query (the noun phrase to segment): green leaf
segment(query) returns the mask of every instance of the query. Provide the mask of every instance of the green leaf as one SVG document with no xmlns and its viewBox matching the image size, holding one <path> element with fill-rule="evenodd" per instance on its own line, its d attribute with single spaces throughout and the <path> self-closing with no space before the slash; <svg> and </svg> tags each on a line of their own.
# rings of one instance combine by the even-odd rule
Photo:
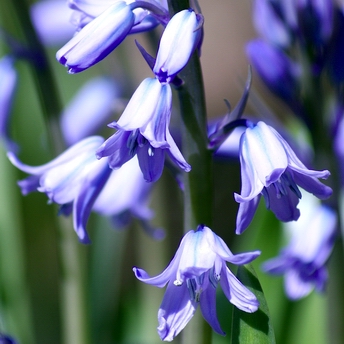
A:
<svg viewBox="0 0 344 344">
<path fill-rule="evenodd" d="M 259 309 L 253 313 L 247 313 L 235 307 L 233 309 L 231 344 L 248 344 L 246 343 L 255 344 L 268 344 L 275 343 L 275 337 L 269 313 L 268 306 L 266 301 L 260 284 L 252 265 L 249 264 L 244 266 L 239 266 L 237 276 L 240 281 L 251 291 L 255 294 L 260 304 Z"/>
</svg>

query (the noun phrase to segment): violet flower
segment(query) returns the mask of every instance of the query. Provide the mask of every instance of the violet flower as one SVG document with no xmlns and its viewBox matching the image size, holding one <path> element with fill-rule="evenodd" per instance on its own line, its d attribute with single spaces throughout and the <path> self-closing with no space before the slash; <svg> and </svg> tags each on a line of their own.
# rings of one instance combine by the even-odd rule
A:
<svg viewBox="0 0 344 344">
<path fill-rule="evenodd" d="M 168 284 L 162 303 L 158 312 L 158 333 L 161 339 L 167 341 L 172 341 L 187 324 L 193 316 L 199 304 L 203 316 L 217 333 L 224 335 L 216 315 L 216 288 L 219 282 L 229 301 L 241 310 L 251 313 L 258 309 L 259 304 L 254 294 L 241 283 L 227 267 L 226 262 L 239 265 L 245 264 L 250 262 L 260 255 L 260 251 L 255 251 L 233 255 L 223 240 L 210 229 L 203 225 L 199 225 L 196 231 L 192 230 L 185 234 L 173 259 L 162 273 L 154 277 L 150 277 L 144 270 L 134 267 L 133 271 L 138 279 L 143 282 L 161 288 Z"/>
<path fill-rule="evenodd" d="M 251 63 L 267 86 L 269 90 L 285 101 L 291 108 L 300 107 L 296 100 L 299 92 L 299 81 L 300 71 L 299 66 L 295 63 L 280 49 L 271 45 L 260 39 L 256 39 L 249 42 L 246 47 L 246 52 Z"/>
<path fill-rule="evenodd" d="M 75 26 L 69 21 L 73 11 L 66 5 L 66 1 L 62 0 L 42 0 L 34 3 L 30 8 L 30 16 L 35 29 L 42 43 L 48 46 L 55 46 L 64 44 L 73 37 L 75 30 Z"/>
<path fill-rule="evenodd" d="M 188 9 L 176 13 L 171 19 L 167 25 L 162 35 L 160 42 L 156 60 L 153 71 L 161 82 L 170 82 L 177 73 L 184 68 L 188 61 L 200 42 L 202 35 L 203 16 L 197 15 L 192 9 Z"/>
<path fill-rule="evenodd" d="M 109 7 L 119 0 L 68 0 L 68 4 L 70 8 L 74 10 L 72 16 L 71 21 L 78 31 L 82 29 L 86 25 L 97 17 Z M 148 10 L 141 8 L 136 8 L 132 10 L 135 15 L 135 22 L 131 30 L 130 29 L 130 34 L 142 32 L 153 29 L 155 27 L 160 23 Z M 167 2 L 163 0 L 164 1 L 146 1 L 147 4 L 151 3 L 163 9 L 168 10 Z M 128 5 L 135 2 L 135 0 L 127 0 L 125 1 Z"/>
<path fill-rule="evenodd" d="M 162 84 L 156 79 L 146 78 L 139 86 L 133 95 L 118 122 L 113 122 L 109 126 L 118 130 L 115 134 L 105 141 L 97 151 L 97 156 L 99 159 L 105 156 L 108 157 L 110 167 L 114 169 L 118 168 L 137 154 L 140 167 L 146 181 L 153 182 L 159 179 L 163 170 L 165 158 L 165 153 L 169 154 L 175 164 L 187 172 L 191 169 L 190 165 L 186 162 L 174 141 L 170 133 L 168 128 L 170 120 L 172 103 L 172 94 L 170 84 Z"/>
<path fill-rule="evenodd" d="M 138 163 L 137 157 L 133 157 L 120 168 L 112 171 L 110 176 L 96 200 L 93 206 L 93 211 L 105 216 L 110 217 L 117 228 L 127 227 L 133 218 L 138 219 L 144 231 L 156 240 L 161 240 L 165 235 L 164 231 L 158 228 L 154 228 L 149 222 L 153 216 L 153 212 L 148 206 L 149 195 L 152 188 L 152 183 L 147 183 L 144 179 Z"/>
<path fill-rule="evenodd" d="M 101 161 L 97 160 L 95 156 L 95 150 L 103 142 L 103 138 L 98 136 L 92 136 L 81 141 L 68 149 L 63 153 L 49 163 L 39 166 L 34 167 L 24 164 L 12 153 L 8 153 L 8 156 L 13 165 L 32 176 L 18 182 L 22 192 L 25 195 L 33 191 L 45 192 L 50 201 L 61 205 L 61 212 L 67 215 L 73 209 L 73 222 L 74 228 L 79 238 L 82 243 L 90 243 L 86 228 L 86 224 L 94 202 L 107 180 L 111 172 L 105 159 Z"/>
<path fill-rule="evenodd" d="M 16 69 L 14 67 L 14 59 L 10 56 L 5 56 L 0 59 L 0 140 L 4 143 L 6 150 L 11 151 L 16 151 L 18 147 L 10 138 L 9 131 L 9 123 L 13 100 L 17 84 L 17 78 L 18 78 Z"/>
<path fill-rule="evenodd" d="M 241 195 L 235 193 L 235 200 L 240 204 L 237 216 L 237 222 L 236 233 L 241 234 L 251 222 L 262 194 L 264 196 L 267 208 L 273 211 L 277 218 L 282 221 L 290 221 L 299 219 L 300 212 L 296 207 L 301 196 L 298 186 L 313 194 L 320 199 L 325 199 L 331 196 L 332 192 L 331 188 L 319 182 L 318 178 L 326 179 L 330 174 L 328 170 L 320 171 L 309 170 L 298 158 L 287 142 L 271 127 L 260 121 L 255 126 L 247 128 L 241 137 L 240 142 L 240 155 L 242 184 L 241 191 Z"/>
<path fill-rule="evenodd" d="M 284 282 L 286 294 L 290 299 L 295 300 L 305 297 L 315 288 L 319 292 L 323 292 L 325 288 L 328 276 L 326 267 L 326 263 L 333 249 L 336 236 L 336 230 L 337 220 L 335 212 L 330 208 L 324 205 L 310 203 L 306 199 L 301 201 L 302 215 L 297 222 L 285 224 L 284 227 L 290 238 L 288 245 L 281 250 L 278 256 L 265 262 L 262 267 L 265 272 L 275 275 L 284 275 Z"/>
<path fill-rule="evenodd" d="M 84 84 L 63 111 L 60 122 L 63 135 L 68 146 L 73 144 L 86 137 L 95 134 L 97 130 L 109 120 L 109 118 L 116 106 L 119 95 L 119 87 L 112 79 L 105 77 L 96 77 Z"/>
<path fill-rule="evenodd" d="M 88 24 L 78 33 L 63 47 L 57 52 L 56 57 L 59 62 L 67 67 L 69 73 L 78 73 L 88 68 L 102 60 L 111 52 L 123 41 L 130 31 L 135 22 L 135 16 L 130 6 L 123 1 L 117 1 L 96 18 Z"/>
</svg>

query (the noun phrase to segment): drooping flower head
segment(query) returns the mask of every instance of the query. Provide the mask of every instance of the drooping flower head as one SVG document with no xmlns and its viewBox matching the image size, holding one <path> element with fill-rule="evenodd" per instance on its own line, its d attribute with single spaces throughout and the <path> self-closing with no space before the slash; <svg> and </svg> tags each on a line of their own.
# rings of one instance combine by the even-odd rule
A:
<svg viewBox="0 0 344 344">
<path fill-rule="evenodd" d="M 323 292 L 325 288 L 328 276 L 326 267 L 326 263 L 333 249 L 337 231 L 336 225 L 337 223 L 336 213 L 330 208 L 317 202 L 313 199 L 302 199 L 300 206 L 302 211 L 302 215 L 298 221 L 284 224 L 285 233 L 289 236 L 289 243 L 280 252 L 278 256 L 265 262 L 262 267 L 264 271 L 273 275 L 284 275 L 285 292 L 290 299 L 295 300 L 305 297 L 315 288 L 317 292 Z"/>
<path fill-rule="evenodd" d="M 167 25 L 162 35 L 160 42 L 156 60 L 153 71 L 161 82 L 170 82 L 177 73 L 184 68 L 193 53 L 197 47 L 202 37 L 202 17 L 198 15 L 191 9 L 187 9 L 176 13 L 171 19 Z"/>
<path fill-rule="evenodd" d="M 165 234 L 163 229 L 155 228 L 149 223 L 153 215 L 153 211 L 148 206 L 149 197 L 152 187 L 152 183 L 147 183 L 144 179 L 136 156 L 123 165 L 119 169 L 113 170 L 108 180 L 94 203 L 92 210 L 104 216 L 110 217 L 115 227 L 121 229 L 129 225 L 133 218 L 138 219 L 145 232 L 155 239 L 159 240 L 163 238 Z"/>
<path fill-rule="evenodd" d="M 161 83 L 156 79 L 146 78 L 139 86 L 133 95 L 119 120 L 108 125 L 118 130 L 117 132 L 104 142 L 97 151 L 97 158 L 108 156 L 110 168 L 118 168 L 137 154 L 140 167 L 146 181 L 152 182 L 160 178 L 163 170 L 165 158 L 165 154 L 168 153 L 174 162 L 185 171 L 190 171 L 190 165 L 186 162 L 174 141 L 168 129 L 171 114 L 172 102 L 172 94 L 170 85 Z"/>
<path fill-rule="evenodd" d="M 64 46 L 57 52 L 56 57 L 60 63 L 68 67 L 68 73 L 78 73 L 88 68 L 102 60 L 120 44 L 129 33 L 135 22 L 135 16 L 130 6 L 123 1 L 117 1 L 89 23 L 79 32 Z"/>
<path fill-rule="evenodd" d="M 168 284 L 162 303 L 158 312 L 158 333 L 161 339 L 167 341 L 172 341 L 187 324 L 193 316 L 199 304 L 203 316 L 217 333 L 224 335 L 216 315 L 216 288 L 219 282 L 229 301 L 244 312 L 255 312 L 258 308 L 259 304 L 256 298 L 233 274 L 227 266 L 226 262 L 239 265 L 248 263 L 255 259 L 261 253 L 257 251 L 233 255 L 223 240 L 210 229 L 201 224 L 196 231 L 191 230 L 184 236 L 174 257 L 165 270 L 160 274 L 151 278 L 144 270 L 134 267 L 134 272 L 137 278 L 141 281 L 161 288 Z"/>
<path fill-rule="evenodd" d="M 100 161 L 95 158 L 95 150 L 104 141 L 102 137 L 97 136 L 93 136 L 85 139 L 72 146 L 63 153 L 49 163 L 39 166 L 34 167 L 23 164 L 13 153 L 8 153 L 8 156 L 13 165 L 32 176 L 18 182 L 22 192 L 25 195 L 33 191 L 38 191 L 46 193 L 50 201 L 61 205 L 61 212 L 67 216 L 73 209 L 73 216 L 74 228 L 79 238 L 82 243 L 89 243 L 89 238 L 86 229 L 86 224 L 94 202 L 109 177 L 111 170 L 108 166 L 106 159 Z"/>
<path fill-rule="evenodd" d="M 240 144 L 241 180 L 242 178 L 241 194 L 235 194 L 235 200 L 240 204 L 237 216 L 237 224 L 236 233 L 241 234 L 251 222 L 262 194 L 264 196 L 267 208 L 273 211 L 278 219 L 285 222 L 290 221 L 297 220 L 300 214 L 297 205 L 301 197 L 301 193 L 298 186 L 313 194 L 320 199 L 327 199 L 332 193 L 332 189 L 318 181 L 318 178 L 326 179 L 330 174 L 328 170 L 320 171 L 309 170 L 298 158 L 287 142 L 282 138 L 280 134 L 271 127 L 260 121 L 252 127 L 247 128 L 241 137 Z"/>
</svg>

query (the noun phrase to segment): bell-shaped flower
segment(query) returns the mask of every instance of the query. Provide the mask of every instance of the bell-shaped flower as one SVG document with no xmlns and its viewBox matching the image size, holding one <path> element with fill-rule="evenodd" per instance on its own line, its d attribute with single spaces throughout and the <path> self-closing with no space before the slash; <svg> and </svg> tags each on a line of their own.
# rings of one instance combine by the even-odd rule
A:
<svg viewBox="0 0 344 344">
<path fill-rule="evenodd" d="M 86 229 L 87 221 L 94 203 L 101 190 L 108 179 L 111 172 L 106 160 L 100 161 L 95 158 L 95 150 L 104 141 L 102 137 L 96 136 L 92 136 L 81 141 L 68 149 L 63 153 L 49 163 L 35 167 L 24 164 L 12 153 L 8 153 L 8 156 L 13 165 L 32 176 L 18 182 L 22 192 L 25 195 L 33 191 L 38 191 L 46 193 L 50 201 L 61 205 L 61 212 L 67 214 L 73 209 L 73 222 L 74 228 L 79 238 L 82 243 L 89 243 L 89 238 Z"/>
<path fill-rule="evenodd" d="M 255 259 L 261 253 L 257 251 L 234 255 L 229 249 L 223 240 L 210 229 L 201 224 L 196 231 L 191 230 L 184 236 L 174 257 L 165 270 L 160 274 L 151 278 L 146 271 L 135 267 L 134 272 L 137 278 L 143 282 L 161 288 L 168 284 L 162 303 L 158 312 L 158 333 L 161 339 L 167 341 L 172 341 L 187 324 L 193 316 L 199 304 L 204 318 L 218 334 L 224 335 L 216 315 L 216 288 L 219 282 L 229 301 L 241 310 L 251 313 L 258 309 L 259 304 L 254 294 L 241 283 L 227 267 L 226 262 L 239 265 L 248 263 Z"/>
<path fill-rule="evenodd" d="M 328 259 L 333 249 L 337 232 L 337 222 L 336 213 L 330 208 L 317 202 L 313 199 L 309 200 L 307 198 L 300 201 L 300 207 L 302 211 L 302 215 L 298 221 L 291 223 L 284 224 L 284 228 L 286 233 L 289 238 L 289 243 L 280 252 L 278 256 L 265 262 L 262 267 L 265 272 L 275 275 L 284 275 L 285 292 L 290 299 L 295 300 L 305 297 L 314 289 L 319 292 L 323 292 L 326 285 L 328 275 L 326 265 Z"/>
<path fill-rule="evenodd" d="M 78 73 L 88 68 L 102 60 L 111 52 L 123 41 L 130 31 L 135 22 L 135 16 L 130 6 L 123 1 L 117 1 L 92 21 L 89 23 L 64 46 L 57 52 L 56 57 L 60 63 L 68 67 L 69 73 Z"/>
<path fill-rule="evenodd" d="M 265 199 L 267 208 L 273 211 L 278 219 L 285 222 L 299 219 L 300 212 L 296 207 L 301 196 L 298 186 L 313 194 L 320 199 L 327 199 L 332 193 L 332 189 L 318 181 L 318 178 L 326 179 L 330 174 L 328 170 L 320 171 L 309 170 L 298 158 L 287 142 L 283 139 L 281 135 L 271 127 L 260 121 L 255 126 L 247 128 L 240 138 L 240 146 L 241 180 L 241 195 L 235 193 L 235 200 L 240 204 L 237 216 L 237 224 L 236 233 L 241 234 L 247 227 L 250 223 L 256 210 L 261 194 Z"/>
<path fill-rule="evenodd" d="M 0 140 L 4 143 L 6 150 L 11 151 L 17 151 L 17 145 L 10 139 L 9 130 L 10 114 L 11 114 L 14 95 L 16 90 L 17 82 L 17 78 L 18 78 L 16 69 L 14 67 L 14 59 L 10 56 L 5 56 L 0 59 Z"/>
<path fill-rule="evenodd" d="M 30 16 L 34 27 L 42 43 L 48 46 L 59 46 L 69 41 L 73 36 L 75 32 L 75 26 L 69 21 L 73 11 L 65 4 L 67 3 L 63 0 L 42 0 L 34 3 L 30 8 Z"/>
<path fill-rule="evenodd" d="M 167 25 L 162 35 L 160 42 L 156 60 L 153 71 L 161 82 L 170 82 L 177 73 L 184 68 L 193 53 L 200 43 L 202 36 L 202 26 L 203 20 L 202 16 L 198 15 L 191 9 L 187 9 L 176 13 L 171 19 Z"/>
<path fill-rule="evenodd" d="M 172 94 L 170 84 L 162 84 L 156 79 L 146 78 L 139 86 L 133 95 L 118 122 L 114 122 L 109 125 L 118 131 L 102 144 L 97 151 L 97 156 L 99 159 L 107 155 L 110 167 L 114 169 L 118 168 L 137 154 L 140 167 L 146 181 L 153 182 L 159 179 L 163 170 L 165 158 L 165 153 L 168 153 L 173 161 L 186 172 L 190 171 L 191 167 L 185 160 L 174 141 L 168 129 L 171 114 L 172 102 Z"/>
<path fill-rule="evenodd" d="M 128 226 L 133 218 L 138 219 L 144 230 L 144 231 L 155 239 L 159 240 L 163 238 L 165 234 L 163 230 L 155 228 L 149 222 L 153 216 L 153 212 L 148 206 L 149 196 L 152 188 L 152 184 L 145 181 L 139 166 L 137 157 L 135 156 L 120 168 L 112 171 L 110 176 L 96 200 L 93 207 L 93 211 L 105 216 L 110 217 L 116 228 L 122 228 Z"/>
<path fill-rule="evenodd" d="M 71 21 L 78 31 L 86 25 L 97 17 L 109 7 L 120 0 L 68 0 L 68 4 L 70 8 L 74 10 L 72 16 Z M 142 32 L 152 29 L 158 25 L 159 21 L 151 14 L 149 10 L 141 8 L 136 8 L 132 10 L 135 15 L 135 22 L 131 30 L 130 29 L 130 34 Z M 148 7 L 152 4 L 157 5 L 160 10 L 165 10 L 167 15 L 168 8 L 167 4 L 165 0 L 161 1 L 150 1 L 145 3 L 141 2 L 142 6 L 144 3 Z M 135 2 L 135 0 L 124 0 L 128 5 Z"/>
<path fill-rule="evenodd" d="M 90 80 L 81 87 L 63 111 L 60 122 L 63 135 L 68 146 L 73 144 L 86 137 L 95 134 L 99 128 L 109 121 L 110 116 L 118 104 L 118 98 L 120 94 L 119 87 L 111 78 L 103 77 L 97 77 Z"/>
</svg>

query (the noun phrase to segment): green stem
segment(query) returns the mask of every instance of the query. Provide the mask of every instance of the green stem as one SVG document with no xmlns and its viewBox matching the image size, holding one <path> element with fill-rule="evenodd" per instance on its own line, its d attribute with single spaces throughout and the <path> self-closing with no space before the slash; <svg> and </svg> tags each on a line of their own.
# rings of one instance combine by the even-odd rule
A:
<svg viewBox="0 0 344 344">
<path fill-rule="evenodd" d="M 198 225 L 203 224 L 211 227 L 212 223 L 212 159 L 210 151 L 207 148 L 208 143 L 207 126 L 207 120 L 203 79 L 201 66 L 197 52 L 195 52 L 187 65 L 179 74 L 184 83 L 178 90 L 182 123 L 183 154 L 185 158 L 192 167 L 192 170 L 184 175 L 184 232 L 197 228 Z M 192 322 L 183 330 L 182 337 L 182 342 L 185 343 L 195 342 L 205 344 L 211 343 L 212 339 L 212 331 L 210 326 L 204 322 L 199 313 L 194 318 Z M 189 1 L 185 0 L 169 0 L 169 7 L 171 16 L 179 11 L 190 7 Z"/>
<path fill-rule="evenodd" d="M 32 56 L 32 60 L 29 60 L 39 98 L 49 134 L 49 138 L 52 150 L 54 154 L 60 153 L 64 148 L 62 136 L 59 124 L 59 117 L 61 113 L 62 107 L 52 70 L 44 49 L 38 38 L 30 20 L 29 11 L 29 6 L 25 0 L 4 0 L 3 6 L 7 2 L 13 9 L 25 43 L 25 45 L 28 50 L 29 56 Z"/>
<path fill-rule="evenodd" d="M 62 152 L 65 148 L 59 124 L 59 118 L 62 108 L 54 76 L 44 49 L 40 42 L 32 25 L 29 14 L 29 4 L 24 0 L 3 0 L 1 4 L 3 9 L 2 13 L 7 13 L 10 20 L 2 18 L 8 25 L 24 43 L 29 53 L 33 58 L 28 60 L 31 68 L 45 121 L 52 152 L 54 156 Z M 62 310 L 61 314 L 64 337 L 64 344 L 87 344 L 90 337 L 88 334 L 89 329 L 86 308 L 86 294 L 85 289 L 86 285 L 83 274 L 85 263 L 81 246 L 78 242 L 75 234 L 72 228 L 72 224 L 61 219 L 59 223 L 59 227 L 61 243 L 60 250 L 62 275 L 60 280 L 61 284 L 61 298 Z M 13 12 L 13 17 L 9 12 L 10 8 Z M 14 23 L 11 22 L 14 17 Z M 12 27 L 15 23 L 15 29 Z"/>
</svg>

